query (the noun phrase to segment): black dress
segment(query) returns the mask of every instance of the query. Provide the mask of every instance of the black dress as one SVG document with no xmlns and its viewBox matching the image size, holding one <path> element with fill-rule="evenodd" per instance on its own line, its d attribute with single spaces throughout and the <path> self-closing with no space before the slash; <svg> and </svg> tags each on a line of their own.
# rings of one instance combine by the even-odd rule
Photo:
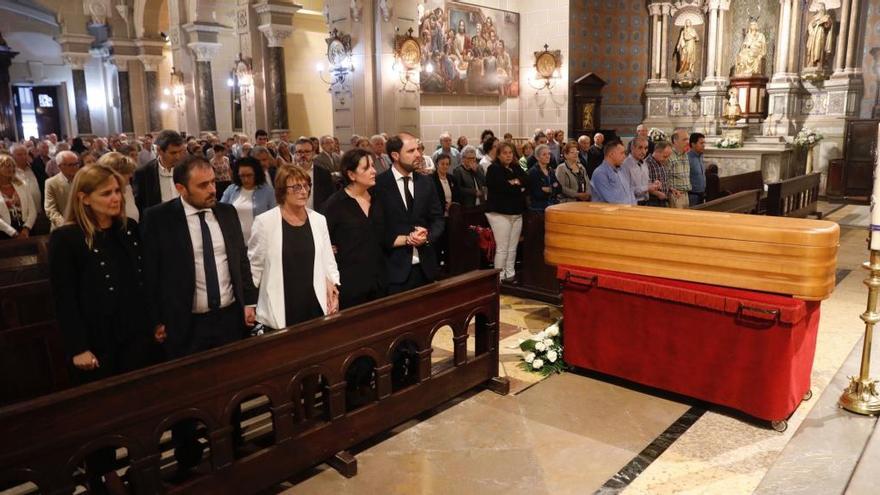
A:
<svg viewBox="0 0 880 495">
<path fill-rule="evenodd" d="M 75 383 L 84 383 L 147 366 L 161 361 L 163 357 L 161 347 L 154 341 L 149 322 L 150 301 L 144 287 L 142 250 L 137 223 L 130 219 L 124 228 L 119 222 L 108 229 L 97 232 L 91 249 L 86 243 L 83 231 L 77 225 L 65 225 L 52 232 L 49 244 L 49 258 L 50 276 L 58 321 L 63 337 L 65 350 Z M 100 367 L 86 372 L 72 366 L 72 357 L 89 350 L 98 358 Z"/>
<path fill-rule="evenodd" d="M 336 259 L 340 277 L 340 309 L 344 309 L 385 296 L 385 263 L 381 243 L 384 233 L 384 215 L 381 202 L 373 196 L 368 216 L 365 216 L 358 202 L 343 189 L 333 194 L 324 205 L 324 211 L 332 244 L 336 247 Z"/>
<path fill-rule="evenodd" d="M 315 318 L 323 316 L 324 313 L 316 296 L 313 283 L 315 251 L 312 231 L 308 219 L 303 226 L 292 226 L 282 218 L 282 247 L 284 294 L 286 327 Z"/>
</svg>

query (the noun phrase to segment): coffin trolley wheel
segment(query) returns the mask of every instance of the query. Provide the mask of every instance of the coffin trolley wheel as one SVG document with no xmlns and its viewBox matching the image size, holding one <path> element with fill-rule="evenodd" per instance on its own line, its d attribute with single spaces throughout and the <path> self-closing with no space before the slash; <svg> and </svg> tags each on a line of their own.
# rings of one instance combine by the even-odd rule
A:
<svg viewBox="0 0 880 495">
<path fill-rule="evenodd" d="M 771 421 L 771 428 L 776 431 L 781 433 L 787 430 L 788 426 L 788 424 L 787 420 L 780 420 L 778 421 Z"/>
<path fill-rule="evenodd" d="M 809 401 L 813 396 L 812 390 L 808 390 L 804 395 L 802 401 Z"/>
</svg>

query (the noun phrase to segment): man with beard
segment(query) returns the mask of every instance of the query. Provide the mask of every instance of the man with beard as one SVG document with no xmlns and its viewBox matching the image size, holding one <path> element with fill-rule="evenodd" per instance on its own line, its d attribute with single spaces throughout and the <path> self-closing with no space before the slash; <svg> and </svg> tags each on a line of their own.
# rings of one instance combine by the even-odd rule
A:
<svg viewBox="0 0 880 495">
<path fill-rule="evenodd" d="M 424 159 L 418 149 L 418 139 L 411 134 L 403 133 L 388 140 L 386 148 L 392 161 L 391 169 L 379 175 L 376 180 L 375 190 L 384 210 L 384 215 L 386 262 L 388 274 L 388 293 L 393 294 L 416 288 L 435 280 L 438 268 L 436 252 L 433 245 L 442 235 L 444 228 L 443 210 L 435 188 L 430 177 L 413 173 Z"/>
<path fill-rule="evenodd" d="M 176 198 L 178 194 L 173 181 L 173 168 L 188 154 L 184 137 L 172 130 L 163 130 L 156 139 L 158 157 L 135 171 L 133 178 L 133 188 L 138 209 L 142 215 L 147 208 Z"/>
<path fill-rule="evenodd" d="M 256 323 L 255 309 L 258 293 L 254 285 L 240 223 L 235 208 L 231 205 L 217 202 L 213 167 L 205 158 L 193 154 L 174 167 L 173 178 L 179 197 L 146 210 L 142 221 L 146 286 L 152 302 L 150 315 L 156 341 L 163 343 L 168 359 L 175 359 L 241 340 L 247 335 L 247 327 Z M 172 438 L 179 471 L 183 473 L 201 463 L 203 448 L 196 436 L 196 420 L 183 420 L 172 426 Z"/>
</svg>

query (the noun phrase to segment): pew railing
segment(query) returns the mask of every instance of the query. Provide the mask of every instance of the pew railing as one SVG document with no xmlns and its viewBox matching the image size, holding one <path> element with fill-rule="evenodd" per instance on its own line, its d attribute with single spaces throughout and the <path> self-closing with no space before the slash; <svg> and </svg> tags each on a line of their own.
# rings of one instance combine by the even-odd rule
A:
<svg viewBox="0 0 880 495">
<path fill-rule="evenodd" d="M 471 226 L 488 227 L 484 206 L 465 207 L 458 203 L 451 203 L 447 223 L 447 275 L 456 275 L 479 269 L 484 265 L 482 260 L 483 254 L 479 246 L 477 234 L 471 230 Z"/>
<path fill-rule="evenodd" d="M 0 487 L 33 482 L 42 493 L 70 493 L 76 488 L 73 474 L 89 455 L 111 447 L 126 453 L 127 469 L 121 474 L 130 491 L 139 494 L 170 493 L 255 493 L 329 459 L 354 464 L 344 451 L 480 384 L 506 394 L 507 381 L 498 377 L 499 287 L 497 270 L 471 272 L 330 316 L 171 362 L 31 400 L 0 409 L 0 436 L 4 443 L 0 456 Z M 173 423 L 194 419 L 203 425 L 209 450 L 198 476 L 181 484 L 163 483 L 160 440 Z M 265 396 L 271 416 L 271 434 L 268 444 L 244 456 L 236 456 L 233 422 L 242 403 Z M 372 366 L 371 399 L 355 409 L 348 401 L 346 376 L 353 363 L 365 360 Z M 453 364 L 441 371 L 431 372 L 434 335 L 450 326 Z M 407 346 L 418 351 L 411 370 L 414 380 L 395 386 L 392 379 L 401 371 L 394 353 Z M 307 383 L 319 384 L 321 414 L 302 414 L 304 405 L 310 402 Z M 467 346 L 474 339 L 472 354 Z"/>
<path fill-rule="evenodd" d="M 821 173 L 816 172 L 800 176 L 774 183 L 768 184 L 767 203 L 767 214 L 772 216 L 803 217 L 817 214 Z"/>
<path fill-rule="evenodd" d="M 690 208 L 696 210 L 734 213 L 758 214 L 762 193 L 762 189 L 755 189 L 736 193 L 697 205 Z"/>
<path fill-rule="evenodd" d="M 13 239 L 0 242 L 0 285 L 5 285 L 26 282 L 48 278 L 48 236 L 36 236 L 23 239 Z"/>
</svg>

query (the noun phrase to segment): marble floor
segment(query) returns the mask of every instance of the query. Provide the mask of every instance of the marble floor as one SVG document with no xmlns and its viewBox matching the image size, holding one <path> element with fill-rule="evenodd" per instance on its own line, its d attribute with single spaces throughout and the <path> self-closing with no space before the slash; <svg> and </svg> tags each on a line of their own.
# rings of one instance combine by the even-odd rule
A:
<svg viewBox="0 0 880 495">
<path fill-rule="evenodd" d="M 766 475 L 786 479 L 785 467 L 773 467 L 796 433 L 800 439 L 813 417 L 800 428 L 819 400 L 838 396 L 842 390 L 836 374 L 852 354 L 864 331 L 858 316 L 865 308 L 866 290 L 862 283 L 866 273 L 859 267 L 867 256 L 865 240 L 867 206 L 822 204 L 826 217 L 842 224 L 837 287 L 831 298 L 823 303 L 812 380 L 813 400 L 803 403 L 790 419 L 788 430 L 781 434 L 758 422 L 685 398 L 666 394 L 588 372 L 571 372 L 542 379 L 519 369 L 517 342 L 551 324 L 559 315 L 559 308 L 508 296 L 502 300 L 500 373 L 512 380 L 511 395 L 500 396 L 488 391 L 474 391 L 353 450 L 359 462 L 358 476 L 348 480 L 323 464 L 273 491 L 294 494 L 543 494 L 578 494 L 601 493 L 648 494 L 684 493 L 705 494 L 747 494 L 755 491 Z M 761 485 L 761 493 L 786 493 L 785 484 L 767 484 Z M 803 493 L 831 493 L 808 483 Z M 861 468 L 861 478 L 872 487 L 867 468 Z M 880 433 L 874 433 L 878 445 L 871 448 L 880 452 Z"/>
</svg>

